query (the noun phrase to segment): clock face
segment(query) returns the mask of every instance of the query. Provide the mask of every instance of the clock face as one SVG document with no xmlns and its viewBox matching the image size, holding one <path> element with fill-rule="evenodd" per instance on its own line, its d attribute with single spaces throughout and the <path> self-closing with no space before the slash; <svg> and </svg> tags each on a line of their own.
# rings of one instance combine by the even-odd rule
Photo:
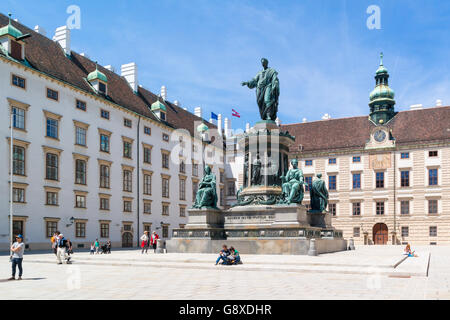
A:
<svg viewBox="0 0 450 320">
<path fill-rule="evenodd" d="M 386 136 L 386 135 L 385 131 L 381 130 L 379 130 L 374 133 L 374 138 L 377 142 L 381 142 L 385 140 Z"/>
</svg>

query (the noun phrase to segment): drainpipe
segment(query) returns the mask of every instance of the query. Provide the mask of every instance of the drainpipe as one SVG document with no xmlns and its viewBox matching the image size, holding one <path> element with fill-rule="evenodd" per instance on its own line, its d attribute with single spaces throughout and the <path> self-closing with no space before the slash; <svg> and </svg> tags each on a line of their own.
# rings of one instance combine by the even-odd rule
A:
<svg viewBox="0 0 450 320">
<path fill-rule="evenodd" d="M 137 247 L 139 247 L 140 231 L 140 123 L 141 117 L 140 115 L 138 119 L 137 132 L 137 162 L 136 166 L 137 172 L 137 198 Z"/>
<path fill-rule="evenodd" d="M 396 197 L 396 190 L 397 186 L 396 183 L 397 179 L 396 178 L 397 174 L 396 169 L 396 151 L 394 151 L 394 187 L 393 191 L 394 199 L 394 213 L 393 211 L 394 217 L 394 233 L 393 238 L 394 236 L 393 243 L 395 246 L 397 238 L 396 231 L 397 233 L 396 218 L 396 208 L 397 204 Z"/>
</svg>

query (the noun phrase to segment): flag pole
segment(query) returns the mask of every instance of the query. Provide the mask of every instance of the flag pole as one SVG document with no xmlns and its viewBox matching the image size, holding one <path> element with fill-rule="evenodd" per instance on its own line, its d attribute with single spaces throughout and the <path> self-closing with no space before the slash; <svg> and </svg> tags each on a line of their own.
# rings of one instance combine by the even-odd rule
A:
<svg viewBox="0 0 450 320">
<path fill-rule="evenodd" d="M 10 130 L 10 240 L 12 243 L 14 237 L 13 232 L 13 116 L 12 107 L 11 109 Z M 10 250 L 11 254 L 12 254 L 11 248 Z M 11 242 L 10 244 L 10 249 L 11 247 Z"/>
</svg>

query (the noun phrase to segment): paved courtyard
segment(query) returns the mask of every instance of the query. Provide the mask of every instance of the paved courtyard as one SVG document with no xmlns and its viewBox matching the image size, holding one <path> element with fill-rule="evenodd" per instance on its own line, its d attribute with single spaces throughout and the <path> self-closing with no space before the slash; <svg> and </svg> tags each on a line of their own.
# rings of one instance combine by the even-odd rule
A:
<svg viewBox="0 0 450 320">
<path fill-rule="evenodd" d="M 403 246 L 365 246 L 356 250 L 322 255 L 316 257 L 273 255 L 242 255 L 244 264 L 236 266 L 214 266 L 215 254 L 179 254 L 175 253 L 142 255 L 138 250 L 113 251 L 111 255 L 91 255 L 87 252 L 75 252 L 73 265 L 57 265 L 54 255 L 47 253 L 27 254 L 24 259 L 24 281 L 6 281 L 10 274 L 9 256 L 0 255 L 0 299 L 45 299 L 56 294 L 61 299 L 264 299 L 450 299 L 450 247 L 415 247 L 419 257 L 406 259 L 402 254 Z"/>
</svg>

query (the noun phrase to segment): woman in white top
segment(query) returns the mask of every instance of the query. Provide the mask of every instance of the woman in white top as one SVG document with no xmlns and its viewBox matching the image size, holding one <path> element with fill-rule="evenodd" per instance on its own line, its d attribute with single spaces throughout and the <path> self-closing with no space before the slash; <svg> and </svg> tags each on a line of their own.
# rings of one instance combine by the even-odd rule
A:
<svg viewBox="0 0 450 320">
<path fill-rule="evenodd" d="M 140 239 L 141 241 L 141 247 L 142 249 L 141 254 L 143 254 L 145 249 L 146 254 L 147 252 L 148 254 L 148 242 L 149 240 L 148 231 L 145 231 L 143 235 L 142 235 Z"/>
</svg>

